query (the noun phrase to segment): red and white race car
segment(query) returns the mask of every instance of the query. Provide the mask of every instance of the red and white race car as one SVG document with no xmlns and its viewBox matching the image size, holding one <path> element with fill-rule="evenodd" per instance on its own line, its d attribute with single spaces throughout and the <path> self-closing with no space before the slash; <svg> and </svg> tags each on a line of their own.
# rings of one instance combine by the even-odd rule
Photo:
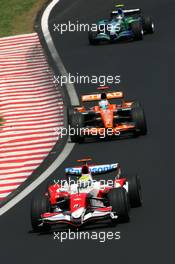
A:
<svg viewBox="0 0 175 264">
<path fill-rule="evenodd" d="M 49 186 L 46 192 L 43 196 L 36 197 L 32 199 L 31 208 L 31 223 L 34 231 L 44 231 L 50 229 L 52 225 L 63 223 L 76 227 L 79 227 L 90 221 L 94 222 L 102 220 L 111 220 L 108 222 L 115 224 L 118 222 L 129 221 L 129 215 L 130 207 L 136 207 L 141 206 L 142 202 L 141 193 L 141 187 L 139 178 L 135 175 L 131 177 L 121 177 L 121 170 L 118 163 L 98 165 L 92 165 L 87 163 L 92 159 L 87 158 L 77 161 L 82 162 L 82 166 L 69 168 L 65 168 L 66 179 Z M 105 177 L 111 172 L 116 171 L 114 179 L 98 180 L 93 179 L 93 175 L 106 174 Z"/>
</svg>

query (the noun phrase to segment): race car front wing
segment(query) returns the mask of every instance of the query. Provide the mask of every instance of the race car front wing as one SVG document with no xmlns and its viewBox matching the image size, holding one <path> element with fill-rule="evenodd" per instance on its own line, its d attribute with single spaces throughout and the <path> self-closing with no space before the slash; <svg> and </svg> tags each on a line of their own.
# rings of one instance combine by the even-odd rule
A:
<svg viewBox="0 0 175 264">
<path fill-rule="evenodd" d="M 116 219 L 119 217 L 113 212 L 111 207 L 108 207 L 103 209 L 101 208 L 97 209 L 92 212 L 89 212 L 85 214 L 83 214 L 79 217 L 74 217 L 72 216 L 74 215 L 69 212 L 60 212 L 62 211 L 55 213 L 45 213 L 41 215 L 41 219 L 42 221 L 41 225 L 46 224 L 56 224 L 63 223 L 68 224 L 74 226 L 79 226 L 84 224 L 88 222 L 89 221 L 101 219 L 108 217 L 110 219 Z"/>
</svg>

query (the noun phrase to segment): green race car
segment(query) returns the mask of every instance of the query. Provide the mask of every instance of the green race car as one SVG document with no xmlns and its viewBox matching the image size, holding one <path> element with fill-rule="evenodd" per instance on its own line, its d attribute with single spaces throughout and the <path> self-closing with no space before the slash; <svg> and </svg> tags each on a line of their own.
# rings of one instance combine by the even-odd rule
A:
<svg viewBox="0 0 175 264">
<path fill-rule="evenodd" d="M 98 44 L 106 42 L 114 42 L 125 39 L 126 40 L 142 40 L 144 34 L 150 34 L 154 33 L 154 24 L 151 18 L 142 16 L 141 11 L 140 9 L 135 9 L 125 10 L 119 6 L 118 5 L 116 10 L 111 12 L 110 19 L 100 20 L 96 25 L 96 27 L 92 27 L 89 33 L 89 43 L 92 45 Z"/>
</svg>

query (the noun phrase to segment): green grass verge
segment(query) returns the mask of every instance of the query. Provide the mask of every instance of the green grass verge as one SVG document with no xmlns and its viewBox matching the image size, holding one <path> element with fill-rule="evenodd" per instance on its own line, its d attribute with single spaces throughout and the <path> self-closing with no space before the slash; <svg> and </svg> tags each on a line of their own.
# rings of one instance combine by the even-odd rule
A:
<svg viewBox="0 0 175 264">
<path fill-rule="evenodd" d="M 0 128 L 1 128 L 3 121 L 4 121 L 2 117 L 0 117 Z"/>
<path fill-rule="evenodd" d="M 38 12 L 42 7 L 45 2 L 47 2 L 47 0 L 0 0 L 0 37 L 8 36 L 12 35 L 30 33 L 34 31 L 33 28 L 35 19 Z M 2 126 L 3 119 L 0 115 L 0 129 Z"/>
<path fill-rule="evenodd" d="M 47 1 L 45 0 L 0 0 L 0 37 L 18 34 L 30 33 L 33 32 L 33 28 L 34 22 L 37 12 L 41 9 L 42 5 Z"/>
</svg>

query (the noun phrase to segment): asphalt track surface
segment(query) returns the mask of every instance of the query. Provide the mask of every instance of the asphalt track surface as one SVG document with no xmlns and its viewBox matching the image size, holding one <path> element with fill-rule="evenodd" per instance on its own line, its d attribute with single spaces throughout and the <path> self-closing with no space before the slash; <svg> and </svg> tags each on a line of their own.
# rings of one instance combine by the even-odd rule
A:
<svg viewBox="0 0 175 264">
<path fill-rule="evenodd" d="M 89 46 L 86 33 L 65 34 L 62 38 L 58 33 L 52 33 L 56 45 L 68 72 L 84 74 L 100 74 L 111 75 L 122 74 L 122 83 L 118 88 L 122 89 L 129 98 L 139 99 L 144 106 L 149 128 L 148 136 L 132 139 L 118 140 L 111 142 L 103 142 L 77 145 L 71 154 L 55 174 L 58 178 L 63 174 L 63 170 L 66 165 L 71 165 L 78 158 L 91 155 L 96 162 L 108 162 L 119 161 L 126 172 L 137 171 L 142 179 L 144 203 L 144 207 L 132 210 L 131 222 L 127 224 L 121 224 L 114 228 L 102 228 L 97 231 L 121 231 L 121 237 L 119 241 L 109 241 L 105 243 L 100 243 L 96 241 L 67 241 L 62 244 L 53 238 L 53 234 L 38 235 L 31 232 L 29 212 L 31 196 L 46 189 L 44 183 L 34 192 L 0 218 L 1 236 L 1 242 L 0 259 L 2 263 L 24 263 L 73 262 L 93 262 L 97 261 L 103 263 L 114 261 L 120 263 L 172 263 L 174 258 L 173 250 L 174 246 L 174 186 L 175 182 L 174 173 L 174 150 L 173 146 L 175 129 L 174 120 L 174 99 L 175 95 L 174 84 L 174 45 L 175 37 L 173 33 L 174 25 L 173 26 L 175 5 L 173 0 L 164 1 L 160 0 L 150 1 L 124 1 L 132 7 L 140 7 L 148 14 L 152 15 L 156 24 L 156 33 L 145 37 L 143 41 L 137 42 L 96 47 Z M 68 20 L 78 19 L 82 22 L 92 23 L 101 17 L 105 17 L 112 8 L 115 1 L 106 0 L 76 1 L 65 0 L 60 2 L 51 14 L 50 23 L 51 30 L 53 23 L 62 23 Z M 78 94 L 94 91 L 95 86 L 87 86 L 76 85 Z"/>
</svg>

